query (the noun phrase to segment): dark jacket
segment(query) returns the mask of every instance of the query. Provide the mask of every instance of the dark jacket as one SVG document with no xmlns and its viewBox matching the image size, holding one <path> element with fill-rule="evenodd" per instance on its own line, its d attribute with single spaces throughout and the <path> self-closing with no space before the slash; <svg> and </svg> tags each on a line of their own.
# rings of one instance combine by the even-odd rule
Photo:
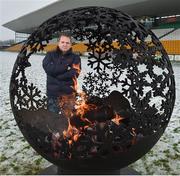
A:
<svg viewBox="0 0 180 176">
<path fill-rule="evenodd" d="M 70 94 L 76 91 L 70 86 L 74 86 L 73 78 L 77 78 L 79 76 L 79 72 L 74 68 L 72 68 L 72 64 L 79 64 L 81 69 L 81 61 L 79 56 L 75 54 L 70 50 L 65 54 L 63 55 L 61 51 L 59 50 L 55 50 L 57 51 L 48 52 L 43 60 L 43 67 L 45 71 L 47 74 L 47 96 L 56 97 L 66 94 Z"/>
</svg>

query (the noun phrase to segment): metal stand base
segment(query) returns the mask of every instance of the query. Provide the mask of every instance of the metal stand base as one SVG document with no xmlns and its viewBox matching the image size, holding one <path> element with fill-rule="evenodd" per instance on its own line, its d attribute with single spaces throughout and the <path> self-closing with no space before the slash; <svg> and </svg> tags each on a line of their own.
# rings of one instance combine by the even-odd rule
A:
<svg viewBox="0 0 180 176">
<path fill-rule="evenodd" d="M 139 173 L 133 169 L 126 167 L 127 168 L 123 168 L 119 170 L 97 171 L 90 171 L 92 170 L 87 171 L 75 170 L 76 171 L 72 170 L 62 170 L 61 168 L 54 165 L 52 165 L 47 168 L 41 171 L 38 175 L 140 175 L 140 173 Z"/>
</svg>

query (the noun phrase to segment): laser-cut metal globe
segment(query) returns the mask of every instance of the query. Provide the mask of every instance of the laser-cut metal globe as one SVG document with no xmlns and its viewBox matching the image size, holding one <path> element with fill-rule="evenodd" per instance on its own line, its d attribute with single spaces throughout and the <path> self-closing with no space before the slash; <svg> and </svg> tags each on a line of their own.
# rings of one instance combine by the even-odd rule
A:
<svg viewBox="0 0 180 176">
<path fill-rule="evenodd" d="M 27 140 L 36 151 L 49 161 L 60 166 L 64 169 L 118 169 L 127 166 L 141 157 L 149 151 L 159 139 L 163 133 L 170 119 L 174 105 L 175 99 L 175 85 L 173 71 L 168 56 L 158 38 L 141 24 L 128 15 L 117 10 L 103 7 L 84 7 L 65 11 L 55 16 L 46 21 L 33 32 L 23 46 L 17 57 L 13 70 L 10 85 L 10 96 L 13 113 L 20 129 Z M 27 79 L 26 75 L 27 69 L 30 65 L 30 56 L 38 51 L 42 51 L 51 39 L 58 36 L 61 31 L 67 31 L 71 32 L 72 36 L 76 41 L 85 43 L 88 53 L 88 66 L 90 71 L 83 75 L 83 82 L 82 89 L 88 95 L 90 103 L 95 103 L 100 109 L 104 109 L 104 116 L 100 115 L 101 120 L 95 118 L 96 113 L 90 112 L 92 116 L 89 118 L 92 122 L 88 128 L 83 127 L 79 128 L 80 135 L 77 141 L 71 139 L 71 144 L 68 138 L 63 137 L 63 132 L 67 127 L 67 120 L 59 115 L 57 119 L 56 115 L 48 111 L 46 105 L 46 98 L 41 91 L 41 87 L 37 87 Z M 124 118 L 116 123 L 112 114 Z"/>
</svg>

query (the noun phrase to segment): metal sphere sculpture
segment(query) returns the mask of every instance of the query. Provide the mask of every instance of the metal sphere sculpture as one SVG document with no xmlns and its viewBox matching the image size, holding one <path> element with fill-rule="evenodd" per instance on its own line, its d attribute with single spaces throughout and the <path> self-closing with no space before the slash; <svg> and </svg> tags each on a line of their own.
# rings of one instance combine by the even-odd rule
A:
<svg viewBox="0 0 180 176">
<path fill-rule="evenodd" d="M 30 36 L 23 46 L 17 57 L 13 70 L 10 85 L 10 96 L 12 109 L 17 123 L 23 134 L 35 150 L 48 160 L 60 166 L 64 169 L 118 169 L 127 166 L 141 157 L 150 150 L 159 139 L 163 133 L 170 119 L 174 105 L 175 99 L 175 84 L 173 72 L 168 56 L 158 38 L 154 35 L 152 31 L 147 29 L 141 24 L 128 15 L 117 10 L 103 7 L 83 7 L 63 12 L 49 19 L 39 26 Z M 54 115 L 47 111 L 46 96 L 41 95 L 41 90 L 32 83 L 27 80 L 26 74 L 26 70 L 30 65 L 30 56 L 38 51 L 42 51 L 52 38 L 57 37 L 59 32 L 70 31 L 74 40 L 85 43 L 88 53 L 88 66 L 90 70 L 84 75 L 82 89 L 90 99 L 88 101 L 106 109 L 104 114 L 100 115 L 100 119 L 95 117 L 96 113 L 92 113 L 90 118 L 91 124 L 85 128 L 82 124 L 88 121 L 83 121 L 78 129 L 80 134 L 77 141 L 71 138 L 71 143 L 68 138 L 62 137 L 63 131 L 67 125 L 61 118 L 57 119 L 52 117 Z M 112 115 L 114 112 L 123 119 L 117 119 L 117 123 Z M 54 133 L 55 129 L 61 131 L 58 136 Z"/>
</svg>

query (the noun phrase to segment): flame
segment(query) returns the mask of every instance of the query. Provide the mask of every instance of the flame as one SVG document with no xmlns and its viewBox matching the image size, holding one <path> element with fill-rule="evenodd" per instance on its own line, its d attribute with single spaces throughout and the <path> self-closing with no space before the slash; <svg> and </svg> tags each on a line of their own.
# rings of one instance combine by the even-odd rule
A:
<svg viewBox="0 0 180 176">
<path fill-rule="evenodd" d="M 71 112 L 68 112 L 72 110 L 68 109 L 64 109 L 66 117 L 68 117 L 68 129 L 63 131 L 63 136 L 66 138 L 71 138 L 71 139 L 72 141 L 69 143 L 71 144 L 73 140 L 74 142 L 75 140 L 76 142 L 81 135 L 80 132 L 84 129 L 88 128 L 90 126 L 87 126 L 87 125 L 82 128 L 78 129 L 70 124 L 70 118 L 74 115 L 76 115 L 78 119 L 79 118 L 82 118 L 82 121 L 88 121 L 90 124 L 90 121 L 88 119 L 84 118 L 84 116 L 85 112 L 91 108 L 94 108 L 94 105 L 90 106 L 85 103 L 87 97 L 86 97 L 85 93 L 82 92 L 78 95 L 80 95 L 78 100 L 74 102 L 74 108 L 76 109 L 76 113 L 74 114 Z M 60 99 L 62 100 L 62 103 L 60 104 L 64 104 L 64 100 L 68 101 L 73 97 L 69 97 L 65 96 L 64 99 Z"/>
<path fill-rule="evenodd" d="M 77 92 L 78 88 L 78 84 L 77 79 L 78 78 L 74 77 L 71 79 L 73 80 L 73 84 L 72 88 Z"/>
<path fill-rule="evenodd" d="M 72 64 L 72 68 L 73 68 L 77 71 L 78 75 L 79 75 L 81 71 L 80 64 Z"/>
<path fill-rule="evenodd" d="M 71 125 L 70 122 L 69 118 L 68 120 L 68 129 L 63 131 L 63 134 L 64 138 L 68 138 L 69 140 L 68 141 L 69 145 L 73 145 L 72 144 L 74 140 L 76 142 L 81 135 L 79 130 Z"/>
<path fill-rule="evenodd" d="M 93 104 L 87 104 L 83 102 L 83 103 L 78 106 L 77 109 L 77 115 L 80 115 L 81 118 L 83 118 L 85 113 L 88 111 L 91 111 L 97 109 L 97 106 Z"/>
<path fill-rule="evenodd" d="M 80 136 L 79 134 L 75 134 L 73 137 L 73 140 L 76 141 L 77 141 Z"/>
<path fill-rule="evenodd" d="M 73 77 L 72 80 L 73 78 L 73 84 L 72 88 L 76 91 L 78 90 L 78 87 L 77 76 L 79 76 L 79 75 L 81 71 L 80 64 L 72 64 L 72 69 L 73 67 L 76 71 L 76 72 L 78 75 Z"/>
<path fill-rule="evenodd" d="M 123 119 L 125 118 L 123 118 L 119 115 L 116 113 L 115 112 L 115 117 L 110 121 L 112 121 L 118 125 L 120 125 L 120 121 Z"/>
</svg>

